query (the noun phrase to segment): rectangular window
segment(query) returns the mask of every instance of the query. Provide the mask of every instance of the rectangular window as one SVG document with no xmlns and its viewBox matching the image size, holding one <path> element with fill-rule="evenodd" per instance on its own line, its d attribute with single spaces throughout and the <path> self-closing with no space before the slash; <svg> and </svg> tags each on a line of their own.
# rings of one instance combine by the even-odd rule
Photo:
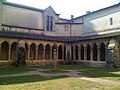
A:
<svg viewBox="0 0 120 90">
<path fill-rule="evenodd" d="M 110 18 L 110 25 L 113 25 L 113 18 Z"/>
<path fill-rule="evenodd" d="M 46 27 L 47 31 L 52 31 L 53 29 L 53 17 L 51 16 L 47 16 L 46 21 Z"/>
</svg>

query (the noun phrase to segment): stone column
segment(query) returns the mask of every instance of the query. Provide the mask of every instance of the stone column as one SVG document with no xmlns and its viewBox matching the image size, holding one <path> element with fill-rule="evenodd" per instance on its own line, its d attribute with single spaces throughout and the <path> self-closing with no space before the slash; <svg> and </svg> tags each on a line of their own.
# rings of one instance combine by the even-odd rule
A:
<svg viewBox="0 0 120 90">
<path fill-rule="evenodd" d="M 45 60 L 45 47 L 43 47 L 43 60 Z"/>
<path fill-rule="evenodd" d="M 56 55 L 57 55 L 56 59 L 58 60 L 58 46 L 56 49 Z"/>
<path fill-rule="evenodd" d="M 107 61 L 107 46 L 105 46 L 105 61 Z"/>
<path fill-rule="evenodd" d="M 11 45 L 9 45 L 9 55 L 8 60 L 12 59 L 11 58 Z"/>
<path fill-rule="evenodd" d="M 62 60 L 65 65 L 64 56 L 64 46 L 62 49 Z"/>
<path fill-rule="evenodd" d="M 87 46 L 85 46 L 84 49 L 84 60 L 87 60 Z"/>
<path fill-rule="evenodd" d="M 91 61 L 93 61 L 93 47 L 91 47 L 90 53 Z"/>
<path fill-rule="evenodd" d="M 73 46 L 73 61 L 75 61 L 76 57 L 75 46 Z M 71 53 L 72 55 L 72 52 Z"/>
<path fill-rule="evenodd" d="M 30 46 L 28 46 L 28 55 L 27 56 L 29 61 L 30 59 Z"/>
<path fill-rule="evenodd" d="M 98 58 L 98 61 L 100 61 L 100 47 L 98 46 L 97 50 L 98 50 L 97 54 Z"/>
<path fill-rule="evenodd" d="M 37 61 L 38 57 L 38 46 L 36 44 L 36 51 L 35 58 Z"/>
</svg>

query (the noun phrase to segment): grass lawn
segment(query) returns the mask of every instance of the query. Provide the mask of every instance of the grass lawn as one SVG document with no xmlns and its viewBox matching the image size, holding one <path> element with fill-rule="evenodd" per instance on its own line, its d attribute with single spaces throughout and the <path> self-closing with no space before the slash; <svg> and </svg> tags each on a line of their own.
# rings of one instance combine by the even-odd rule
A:
<svg viewBox="0 0 120 90">
<path fill-rule="evenodd" d="M 80 73 L 81 71 L 83 75 L 88 77 L 101 78 L 107 79 L 111 80 L 118 81 L 120 82 L 120 68 L 118 69 L 106 69 L 100 68 L 102 69 L 96 69 L 84 70 L 80 70 Z"/>
<path fill-rule="evenodd" d="M 75 70 L 86 69 L 92 69 L 96 67 L 93 67 L 85 66 L 73 65 L 58 65 L 57 68 L 60 69 Z M 52 65 L 48 65 L 46 66 L 32 66 L 32 68 L 47 69 L 54 69 L 54 66 Z"/>
<path fill-rule="evenodd" d="M 108 85 L 101 84 L 97 83 L 94 83 L 89 81 L 81 80 L 73 77 L 61 76 L 57 76 L 51 77 L 45 76 L 32 75 L 28 76 L 24 76 L 4 78 L 0 78 L 0 90 L 120 90 L 120 86 Z"/>
<path fill-rule="evenodd" d="M 34 70 L 28 67 L 3 67 L 5 68 L 0 68 L 0 75 L 9 74 L 15 74 L 24 72 Z"/>
</svg>

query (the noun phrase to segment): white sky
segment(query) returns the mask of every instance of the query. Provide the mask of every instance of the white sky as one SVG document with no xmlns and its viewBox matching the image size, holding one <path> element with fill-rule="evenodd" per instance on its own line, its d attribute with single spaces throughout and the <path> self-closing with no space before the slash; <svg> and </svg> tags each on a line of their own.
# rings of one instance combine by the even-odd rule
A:
<svg viewBox="0 0 120 90">
<path fill-rule="evenodd" d="M 5 0 L 7 1 L 16 3 L 25 5 L 35 7 L 42 9 L 44 9 L 48 7 L 48 6 L 52 6 L 56 13 L 61 14 L 60 17 L 63 18 L 70 19 L 71 15 L 74 15 L 74 17 L 77 17 L 82 15 L 86 13 L 86 11 L 93 11 L 103 8 L 116 4 L 120 2 L 120 0 Z"/>
</svg>

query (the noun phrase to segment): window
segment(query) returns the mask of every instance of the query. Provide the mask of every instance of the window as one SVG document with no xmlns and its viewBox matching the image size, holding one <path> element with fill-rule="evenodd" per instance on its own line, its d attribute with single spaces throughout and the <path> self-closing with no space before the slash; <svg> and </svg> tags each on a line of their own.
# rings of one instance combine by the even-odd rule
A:
<svg viewBox="0 0 120 90">
<path fill-rule="evenodd" d="M 47 16 L 46 21 L 46 27 L 47 31 L 52 31 L 53 29 L 53 17 L 51 16 Z"/>
<path fill-rule="evenodd" d="M 66 31 L 68 31 L 68 26 L 66 24 L 64 27 L 65 32 Z"/>
<path fill-rule="evenodd" d="M 113 18 L 110 18 L 110 25 L 113 25 Z"/>
</svg>

